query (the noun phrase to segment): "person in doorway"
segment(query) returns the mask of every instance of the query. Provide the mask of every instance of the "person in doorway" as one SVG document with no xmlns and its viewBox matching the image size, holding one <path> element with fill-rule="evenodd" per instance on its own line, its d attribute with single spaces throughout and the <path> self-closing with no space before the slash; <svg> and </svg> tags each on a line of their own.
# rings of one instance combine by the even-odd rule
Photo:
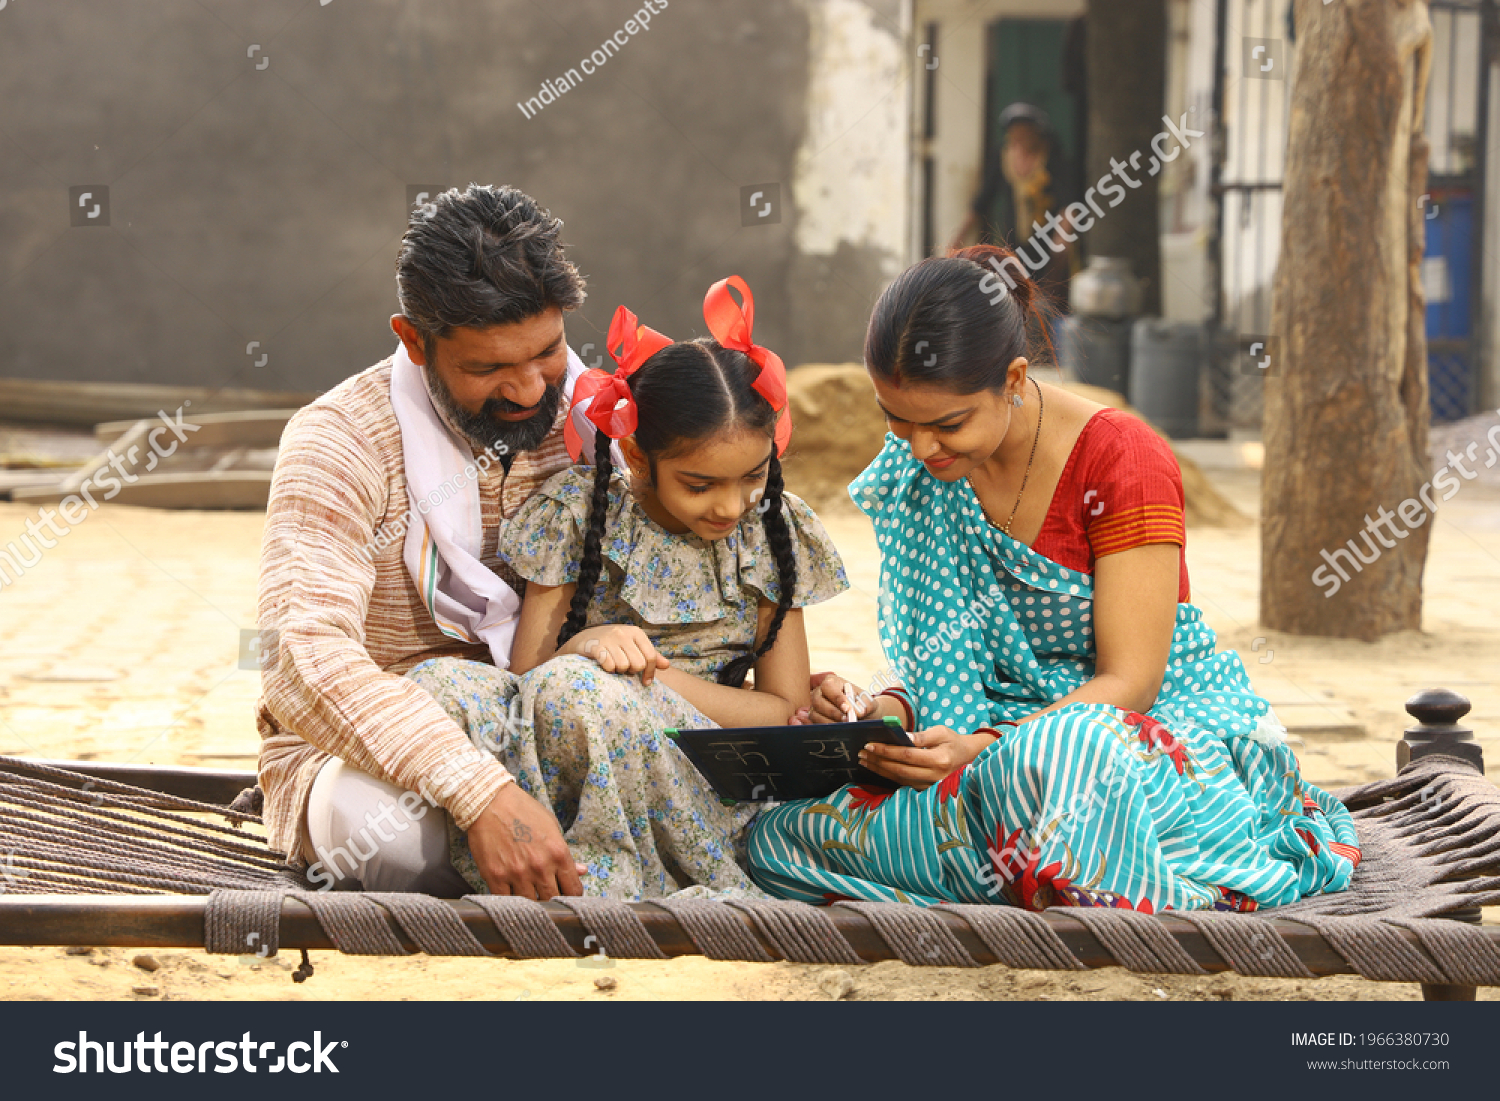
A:
<svg viewBox="0 0 1500 1101">
<path fill-rule="evenodd" d="M 1068 282 L 1077 261 L 1064 211 L 1071 198 L 1068 169 L 1057 137 L 1047 112 L 1027 103 L 1015 103 L 1006 108 L 999 119 L 1001 138 L 997 160 L 987 170 L 966 218 L 955 234 L 950 247 L 955 249 L 972 242 L 1003 245 L 1016 252 L 1056 312 L 1066 312 Z"/>
</svg>

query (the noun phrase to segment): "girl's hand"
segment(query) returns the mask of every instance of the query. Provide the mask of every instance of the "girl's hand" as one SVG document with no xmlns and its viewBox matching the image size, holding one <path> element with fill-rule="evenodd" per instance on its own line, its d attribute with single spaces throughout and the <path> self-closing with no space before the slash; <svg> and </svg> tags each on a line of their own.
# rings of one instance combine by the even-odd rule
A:
<svg viewBox="0 0 1500 1101">
<path fill-rule="evenodd" d="M 875 743 L 867 744 L 859 754 L 860 764 L 884 778 L 921 790 L 939 781 L 973 760 L 995 740 L 986 733 L 960 734 L 949 728 L 939 726 L 910 734 L 916 748 Z"/>
<path fill-rule="evenodd" d="M 853 684 L 833 673 L 816 674 L 812 679 L 811 696 L 806 722 L 813 724 L 836 723 L 849 721 L 848 697 L 844 690 L 846 684 Z M 876 717 L 877 705 L 875 698 L 856 687 L 852 701 L 857 719 Z"/>
<path fill-rule="evenodd" d="M 626 675 L 640 675 L 643 684 L 649 685 L 658 669 L 670 668 L 671 661 L 658 653 L 644 631 L 632 625 L 607 625 L 581 631 L 566 643 L 559 654 L 579 654 L 594 659 L 605 672 Z"/>
</svg>

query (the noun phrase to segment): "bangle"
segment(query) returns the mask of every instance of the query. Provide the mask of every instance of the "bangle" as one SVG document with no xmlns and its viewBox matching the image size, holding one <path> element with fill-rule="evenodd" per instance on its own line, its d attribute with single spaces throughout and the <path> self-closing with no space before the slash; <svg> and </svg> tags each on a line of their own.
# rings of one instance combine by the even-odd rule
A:
<svg viewBox="0 0 1500 1101">
<path fill-rule="evenodd" d="M 903 728 L 909 731 L 914 731 L 916 726 L 916 718 L 914 709 L 905 690 L 899 687 L 892 687 L 879 692 L 878 696 L 888 696 L 898 701 L 905 712 L 906 718 Z"/>
<path fill-rule="evenodd" d="M 991 727 L 981 726 L 974 731 L 975 734 L 988 734 L 997 742 L 1003 738 L 1003 733 Z"/>
</svg>

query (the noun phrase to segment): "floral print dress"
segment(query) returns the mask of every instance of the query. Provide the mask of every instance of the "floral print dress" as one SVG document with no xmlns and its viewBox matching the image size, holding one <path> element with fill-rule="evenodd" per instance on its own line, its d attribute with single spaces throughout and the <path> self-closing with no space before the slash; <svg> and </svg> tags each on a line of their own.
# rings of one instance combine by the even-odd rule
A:
<svg viewBox="0 0 1500 1101">
<path fill-rule="evenodd" d="M 588 865 L 583 887 L 589 895 L 638 900 L 694 889 L 703 895 L 764 897 L 745 872 L 744 839 L 757 807 L 727 807 L 663 731 L 716 726 L 671 687 L 604 672 L 592 659 L 566 655 L 520 676 L 485 664 L 451 659 L 428 661 L 409 672 L 456 719 L 477 745 L 495 754 L 528 793 L 552 806 L 576 861 Z M 674 666 L 706 680 L 754 646 L 761 600 L 779 600 L 779 575 L 759 516 L 752 512 L 729 537 L 709 543 L 692 534 L 670 534 L 643 512 L 618 472 L 609 485 L 601 575 L 585 625 L 629 624 L 640 627 Z M 521 579 L 548 586 L 576 583 L 594 478 L 592 468 L 574 467 L 551 478 L 506 524 L 500 535 L 501 555 Z M 841 560 L 821 523 L 801 499 L 784 493 L 783 506 L 797 561 L 796 608 L 828 600 L 848 587 Z M 486 890 L 461 830 L 450 826 L 452 862 L 478 892 Z"/>
</svg>

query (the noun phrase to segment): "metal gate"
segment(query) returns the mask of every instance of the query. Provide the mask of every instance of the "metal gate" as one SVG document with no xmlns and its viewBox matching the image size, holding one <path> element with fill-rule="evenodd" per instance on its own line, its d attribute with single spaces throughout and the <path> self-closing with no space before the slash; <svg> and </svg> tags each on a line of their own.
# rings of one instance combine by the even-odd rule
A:
<svg viewBox="0 0 1500 1101">
<path fill-rule="evenodd" d="M 1427 199 L 1424 205 L 1426 243 L 1423 267 L 1431 401 L 1434 422 L 1461 419 L 1477 411 L 1482 352 L 1482 228 L 1484 224 L 1485 159 L 1489 70 L 1483 55 L 1483 44 L 1496 16 L 1493 0 L 1432 0 L 1433 64 L 1427 104 L 1426 133 L 1430 146 Z"/>
<path fill-rule="evenodd" d="M 1210 188 L 1217 210 L 1209 246 L 1210 270 L 1216 273 L 1218 292 L 1212 315 L 1217 351 L 1211 370 L 1211 420 L 1223 428 L 1258 431 L 1262 410 L 1262 379 L 1244 368 L 1252 347 L 1269 344 L 1272 290 L 1279 253 L 1291 73 L 1295 39 L 1290 0 L 1217 0 L 1217 62 L 1214 89 L 1214 116 L 1219 120 Z M 1477 411 L 1482 355 L 1482 236 L 1489 67 L 1483 59 L 1483 44 L 1496 19 L 1496 0 L 1429 0 L 1433 32 L 1433 59 L 1425 122 L 1430 148 L 1423 282 L 1426 295 L 1431 406 L 1434 422 L 1458 420 Z"/>
<path fill-rule="evenodd" d="M 1291 0 L 1217 0 L 1217 62 L 1213 97 L 1214 117 L 1218 122 L 1211 175 L 1211 192 L 1217 208 L 1209 249 L 1210 271 L 1217 271 L 1218 293 L 1211 318 L 1216 349 L 1211 376 L 1211 423 L 1234 430 L 1258 431 L 1263 407 L 1263 379 L 1243 369 L 1269 340 L 1272 291 L 1279 256 L 1292 47 L 1289 17 Z"/>
</svg>

